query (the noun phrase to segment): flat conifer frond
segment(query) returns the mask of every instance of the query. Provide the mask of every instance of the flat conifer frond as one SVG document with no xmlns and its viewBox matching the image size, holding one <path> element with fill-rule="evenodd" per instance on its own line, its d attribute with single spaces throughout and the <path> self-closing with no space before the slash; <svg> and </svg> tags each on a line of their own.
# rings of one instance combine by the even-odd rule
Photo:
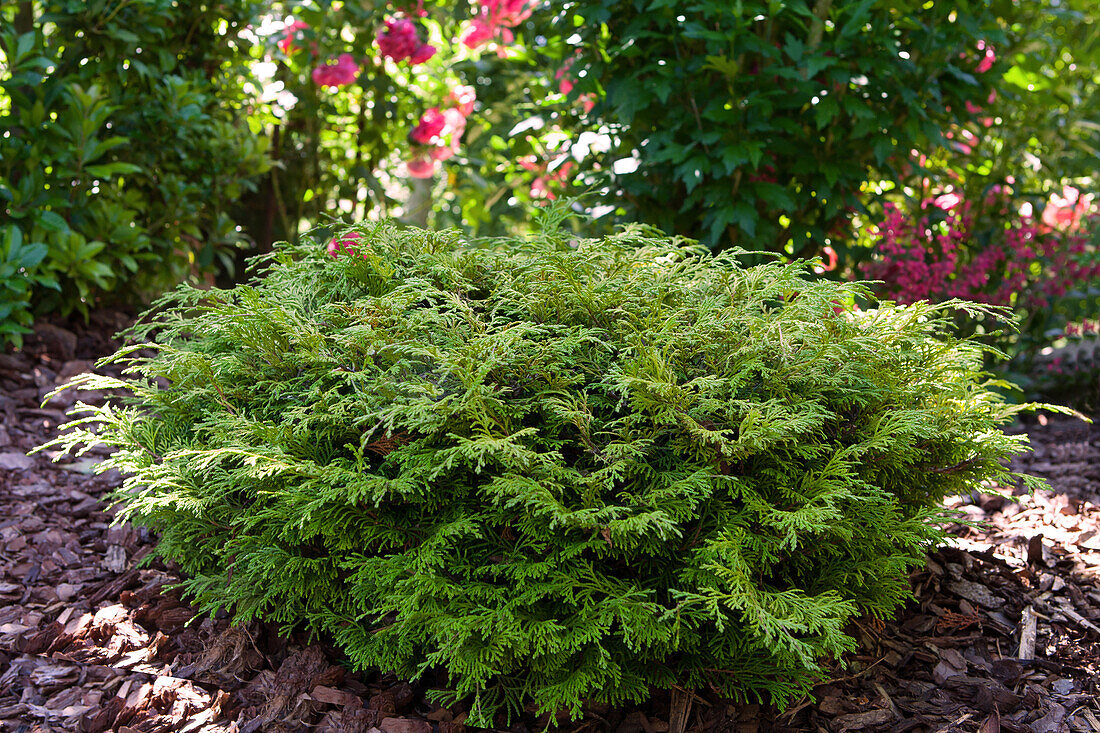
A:
<svg viewBox="0 0 1100 733">
<path fill-rule="evenodd" d="M 710 685 L 736 698 L 785 702 L 807 691 L 828 661 L 855 646 L 843 628 L 857 614 L 887 615 L 908 596 L 907 572 L 941 536 L 934 507 L 945 496 L 1017 479 L 1004 464 L 1026 441 L 997 429 L 1022 408 L 1002 402 L 983 380 L 980 347 L 950 336 L 950 308 L 925 304 L 858 311 L 848 304 L 868 296 L 864 285 L 814 280 L 805 263 L 739 267 L 736 252 L 715 256 L 641 228 L 598 240 L 571 241 L 552 226 L 531 239 L 467 243 L 458 235 L 383 225 L 359 226 L 358 252 L 331 259 L 321 244 L 277 250 L 251 283 L 228 290 L 181 289 L 163 299 L 131 333 L 153 351 L 121 351 L 133 382 L 91 377 L 83 386 L 129 389 L 127 402 L 88 409 L 55 443 L 72 449 L 102 442 L 118 449 L 102 468 L 119 468 L 129 477 L 115 496 L 125 517 L 157 531 L 159 553 L 183 566 L 186 590 L 204 612 L 226 607 L 242 622 L 259 617 L 333 638 L 354 666 L 387 670 L 410 679 L 437 669 L 485 722 L 500 707 L 579 711 L 586 700 L 638 701 L 654 687 Z"/>
</svg>

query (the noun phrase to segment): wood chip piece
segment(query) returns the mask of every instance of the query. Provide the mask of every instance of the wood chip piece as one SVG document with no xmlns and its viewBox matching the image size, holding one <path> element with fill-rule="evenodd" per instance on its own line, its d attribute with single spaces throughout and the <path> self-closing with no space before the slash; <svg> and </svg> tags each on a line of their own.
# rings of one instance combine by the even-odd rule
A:
<svg viewBox="0 0 1100 733">
<path fill-rule="evenodd" d="M 432 728 L 431 724 L 424 720 L 417 719 L 397 718 L 384 718 L 379 725 L 383 733 L 432 733 Z"/>
<path fill-rule="evenodd" d="M 127 563 L 127 557 L 125 549 L 118 545 L 112 545 L 107 548 L 103 563 L 106 568 L 110 571 L 117 574 L 121 573 L 126 569 Z"/>
<path fill-rule="evenodd" d="M 1020 640 L 1019 645 L 1018 658 L 1024 660 L 1029 660 L 1034 659 L 1037 629 L 1037 618 L 1032 606 L 1028 606 L 1023 609 L 1020 624 Z"/>
<path fill-rule="evenodd" d="M 34 459 L 20 452 L 0 452 L 0 470 L 10 471 L 15 470 L 25 470 L 34 467 Z"/>
<path fill-rule="evenodd" d="M 313 700 L 333 705 L 345 706 L 352 704 L 360 699 L 351 693 L 326 686 L 318 685 L 311 691 L 309 696 Z"/>
<path fill-rule="evenodd" d="M 839 716 L 832 721 L 837 731 L 858 730 L 872 726 L 888 724 L 894 721 L 895 717 L 893 711 L 886 709 L 880 709 L 861 713 L 857 713 Z"/>
<path fill-rule="evenodd" d="M 961 579 L 951 579 L 946 582 L 946 586 L 949 591 L 982 607 L 991 609 L 1001 607 L 1004 603 L 1004 599 L 994 593 L 987 587 L 978 583 Z"/>
<path fill-rule="evenodd" d="M 678 687 L 673 687 L 670 697 L 670 733 L 684 733 L 688 724 L 694 696 L 692 692 Z"/>
</svg>

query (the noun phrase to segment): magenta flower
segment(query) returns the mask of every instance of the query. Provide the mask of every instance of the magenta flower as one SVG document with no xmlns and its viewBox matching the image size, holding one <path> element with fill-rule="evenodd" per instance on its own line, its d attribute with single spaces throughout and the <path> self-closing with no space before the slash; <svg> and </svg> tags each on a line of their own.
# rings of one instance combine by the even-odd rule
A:
<svg viewBox="0 0 1100 733">
<path fill-rule="evenodd" d="M 311 76 L 314 82 L 320 86 L 326 86 L 335 87 L 350 84 L 356 80 L 360 72 L 360 67 L 351 54 L 343 52 L 334 63 L 331 59 L 324 64 L 315 68 L 312 72 Z"/>
<path fill-rule="evenodd" d="M 983 73 L 992 68 L 997 58 L 993 48 L 983 41 L 978 42 L 977 49 L 984 53 L 975 70 L 978 73 Z"/>
<path fill-rule="evenodd" d="M 409 58 L 410 65 L 415 65 L 425 62 L 434 56 L 437 50 L 434 46 L 427 44 L 423 44 L 416 48 Z"/>
<path fill-rule="evenodd" d="M 421 43 L 415 24 L 411 20 L 403 19 L 390 19 L 385 22 L 385 29 L 378 34 L 377 39 L 380 50 L 384 56 L 398 63 L 407 59 L 413 65 L 422 63 L 433 57 L 437 50 L 434 46 Z"/>
<path fill-rule="evenodd" d="M 412 21 L 403 18 L 401 19 L 390 19 L 385 22 L 385 30 L 380 32 L 377 37 L 379 48 L 384 56 L 398 63 L 408 58 L 421 46 L 416 27 Z"/>
<path fill-rule="evenodd" d="M 341 252 L 346 252 L 349 254 L 358 254 L 357 249 L 360 243 L 359 241 L 363 236 L 359 233 L 354 231 L 350 231 L 338 237 L 334 236 L 327 245 L 327 253 L 334 258 L 339 256 Z M 365 250 L 361 255 L 366 257 Z"/>
</svg>

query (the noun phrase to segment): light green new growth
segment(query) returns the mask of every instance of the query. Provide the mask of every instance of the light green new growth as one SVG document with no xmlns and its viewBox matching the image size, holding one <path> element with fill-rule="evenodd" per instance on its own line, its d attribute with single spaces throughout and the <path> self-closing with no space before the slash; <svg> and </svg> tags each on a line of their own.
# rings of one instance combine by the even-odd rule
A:
<svg viewBox="0 0 1100 733">
<path fill-rule="evenodd" d="M 907 572 L 941 536 L 936 506 L 943 496 L 1019 479 L 1003 466 L 1027 441 L 997 429 L 1022 408 L 1005 404 L 983 382 L 980 347 L 949 335 L 951 304 L 854 310 L 849 305 L 865 286 L 812 279 L 805 263 L 739 268 L 736 253 L 714 256 L 639 228 L 600 240 L 571 241 L 551 225 L 533 239 L 464 243 L 460 235 L 362 225 L 358 256 L 327 257 L 321 244 L 279 250 L 252 284 L 214 292 L 184 288 L 164 298 L 132 335 L 140 341 L 155 336 L 155 357 L 120 351 L 136 381 L 91 378 L 84 387 L 129 389 L 129 405 L 92 408 L 57 443 L 70 448 L 102 442 L 119 448 L 103 465 L 129 475 L 115 497 L 126 517 L 160 533 L 159 553 L 183 566 L 187 591 L 203 609 L 230 608 L 239 622 L 261 617 L 333 637 L 355 667 L 378 667 L 411 679 L 433 668 L 446 672 L 455 695 L 474 696 L 474 718 L 536 701 L 540 709 L 579 712 L 584 701 L 637 702 L 654 686 L 714 687 L 735 697 L 786 702 L 808 690 L 828 660 L 855 646 L 843 628 L 857 614 L 886 615 L 908 596 Z"/>
</svg>

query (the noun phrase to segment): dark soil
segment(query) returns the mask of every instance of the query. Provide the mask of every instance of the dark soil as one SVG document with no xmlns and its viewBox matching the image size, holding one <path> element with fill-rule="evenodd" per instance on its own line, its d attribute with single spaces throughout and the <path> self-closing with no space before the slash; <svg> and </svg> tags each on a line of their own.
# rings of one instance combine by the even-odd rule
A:
<svg viewBox="0 0 1100 733">
<path fill-rule="evenodd" d="M 49 439 L 73 402 L 104 399 L 95 393 L 64 394 L 41 406 L 44 396 L 115 347 L 105 336 L 125 324 L 125 316 L 100 312 L 89 327 L 75 330 L 44 323 L 21 353 L 0 355 L 0 731 L 341 731 L 375 733 L 462 733 L 465 715 L 461 706 L 444 708 L 426 701 L 427 684 L 412 685 L 382 674 L 351 674 L 335 650 L 258 623 L 236 629 L 224 618 L 198 618 L 170 587 L 180 576 L 161 562 L 136 566 L 152 549 L 153 538 L 143 529 L 112 524 L 112 513 L 99 499 L 122 481 L 120 476 L 91 474 L 100 452 L 50 463 L 51 454 L 26 457 L 25 452 Z M 949 503 L 985 526 L 957 526 L 955 546 L 938 550 L 912 579 L 915 598 L 893 621 L 861 620 L 850 629 L 862 645 L 813 694 L 786 712 L 720 700 L 708 691 L 659 693 L 643 709 L 590 708 L 582 721 L 564 723 L 561 730 L 627 733 L 702 731 L 861 731 L 1100 732 L 1097 680 L 1100 668 L 1100 429 L 1077 420 L 1058 418 L 1026 426 L 1036 449 L 1018 467 L 1050 479 L 1050 489 L 1011 499 L 986 495 L 955 498 Z M 549 720 L 531 717 L 502 729 L 519 733 L 544 729 Z"/>
</svg>

